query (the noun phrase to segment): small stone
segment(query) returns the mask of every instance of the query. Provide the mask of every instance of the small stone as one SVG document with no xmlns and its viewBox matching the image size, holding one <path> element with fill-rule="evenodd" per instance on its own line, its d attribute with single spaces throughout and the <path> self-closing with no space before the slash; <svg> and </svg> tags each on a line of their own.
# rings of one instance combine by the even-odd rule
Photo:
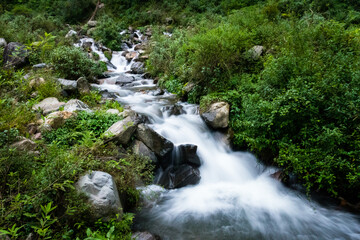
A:
<svg viewBox="0 0 360 240">
<path fill-rule="evenodd" d="M 66 34 L 65 38 L 69 38 L 73 36 L 76 36 L 77 34 L 77 32 L 73 30 L 71 30 Z"/>
<path fill-rule="evenodd" d="M 64 79 L 59 78 L 58 80 L 57 78 L 57 80 L 61 86 L 62 89 L 65 90 L 75 91 L 77 88 L 77 81 Z"/>
<path fill-rule="evenodd" d="M 39 64 L 33 65 L 34 70 L 35 69 L 40 69 L 48 67 L 47 66 L 47 64 L 45 63 L 41 63 Z"/>
<path fill-rule="evenodd" d="M 87 25 L 90 27 L 96 27 L 97 23 L 97 21 L 88 21 Z"/>
<path fill-rule="evenodd" d="M 117 109 L 108 109 L 106 112 L 106 113 L 118 115 L 120 114 L 120 111 Z"/>
<path fill-rule="evenodd" d="M 45 83 L 45 80 L 42 78 L 36 78 L 34 79 L 33 79 L 29 82 L 29 86 L 30 88 L 37 87 Z"/>
<path fill-rule="evenodd" d="M 0 47 L 1 47 L 5 48 L 7 44 L 6 40 L 4 38 L 0 38 Z"/>
</svg>

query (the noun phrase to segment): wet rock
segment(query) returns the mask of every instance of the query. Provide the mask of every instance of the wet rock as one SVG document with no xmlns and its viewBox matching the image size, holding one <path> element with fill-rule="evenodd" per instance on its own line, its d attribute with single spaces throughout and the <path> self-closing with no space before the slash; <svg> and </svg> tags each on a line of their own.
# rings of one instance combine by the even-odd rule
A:
<svg viewBox="0 0 360 240">
<path fill-rule="evenodd" d="M 43 113 L 45 115 L 46 115 L 52 112 L 57 111 L 58 111 L 60 107 L 64 106 L 66 104 L 63 102 L 59 102 L 57 98 L 53 97 L 49 97 L 41 101 L 40 103 L 33 106 L 33 109 L 36 110 L 40 109 Z"/>
<path fill-rule="evenodd" d="M 9 147 L 12 148 L 17 149 L 19 151 L 29 151 L 27 152 L 33 151 L 37 148 L 37 144 L 34 142 L 28 139 L 24 139 L 22 140 L 14 143 Z"/>
<path fill-rule="evenodd" d="M 284 176 L 283 171 L 281 170 L 279 170 L 274 173 L 270 175 L 270 177 L 280 182 L 282 182 L 282 180 Z"/>
<path fill-rule="evenodd" d="M 160 178 L 157 184 L 158 184 L 168 189 L 180 188 L 186 186 L 191 185 L 195 185 L 199 183 L 201 178 L 200 175 L 200 171 L 196 168 L 189 165 L 183 164 L 177 168 L 177 171 L 174 167 L 170 167 L 166 169 Z"/>
<path fill-rule="evenodd" d="M 201 162 L 199 157 L 197 154 L 197 146 L 192 144 L 182 144 L 177 147 L 177 151 L 178 157 L 180 161 L 178 162 L 181 164 L 188 164 L 196 167 L 200 167 L 201 166 Z"/>
<path fill-rule="evenodd" d="M 94 171 L 81 177 L 79 181 L 75 184 L 78 191 L 85 193 L 88 197 L 90 202 L 94 209 L 94 218 L 102 218 L 106 221 L 113 217 L 117 214 L 122 214 L 122 207 L 116 185 L 113 178 L 110 174 L 103 172 L 98 171 Z"/>
<path fill-rule="evenodd" d="M 171 153 L 174 147 L 174 144 L 170 141 L 166 139 L 162 136 L 149 127 L 143 124 L 139 124 L 136 133 L 137 138 L 141 141 L 160 158 L 160 161 L 165 162 L 171 157 Z"/>
<path fill-rule="evenodd" d="M 224 102 L 218 102 L 212 104 L 204 111 L 200 111 L 200 114 L 203 119 L 206 123 L 207 125 L 215 129 L 224 128 L 228 127 L 229 121 L 229 117 L 230 107 L 228 103 Z"/>
<path fill-rule="evenodd" d="M 66 34 L 65 38 L 69 38 L 73 36 L 76 36 L 77 34 L 77 32 L 73 30 L 71 30 Z"/>
<path fill-rule="evenodd" d="M 64 111 L 72 112 L 77 111 L 91 111 L 89 107 L 83 102 L 77 99 L 70 99 L 64 106 Z"/>
<path fill-rule="evenodd" d="M 135 74 L 143 74 L 145 72 L 144 63 L 140 62 L 136 62 L 132 64 L 131 68 L 131 72 Z"/>
<path fill-rule="evenodd" d="M 116 99 L 118 97 L 116 93 L 110 92 L 107 90 L 103 90 L 101 91 L 100 92 L 100 93 L 103 99 Z"/>
<path fill-rule="evenodd" d="M 33 65 L 33 69 L 42 69 L 47 67 L 47 64 L 45 63 L 38 63 L 40 64 Z"/>
<path fill-rule="evenodd" d="M 262 46 L 257 45 L 255 46 L 249 50 L 249 52 L 251 56 L 252 59 L 254 60 L 258 60 L 263 53 L 264 51 L 264 47 Z"/>
<path fill-rule="evenodd" d="M 117 109 L 108 109 L 106 112 L 106 113 L 118 115 L 120 114 L 120 111 Z"/>
<path fill-rule="evenodd" d="M 177 116 L 185 113 L 185 111 L 184 111 L 182 106 L 177 104 L 174 105 L 166 106 L 163 108 L 163 111 L 166 111 L 169 115 L 170 116 L 174 115 Z"/>
<path fill-rule="evenodd" d="M 125 57 L 127 61 L 131 61 L 133 59 L 137 57 L 137 52 L 128 52 L 125 56 Z"/>
<path fill-rule="evenodd" d="M 97 21 L 88 21 L 87 24 L 89 27 L 96 27 L 97 23 Z"/>
<path fill-rule="evenodd" d="M 106 141 L 111 141 L 122 144 L 127 144 L 130 140 L 134 133 L 137 127 L 137 122 L 135 121 L 129 116 L 124 119 L 113 124 L 105 133 L 105 136 L 109 139 Z"/>
<path fill-rule="evenodd" d="M 131 239 L 138 240 L 160 240 L 160 238 L 154 235 L 149 232 L 136 232 L 132 235 Z"/>
<path fill-rule="evenodd" d="M 27 49 L 26 50 L 26 46 L 16 42 L 9 42 L 11 43 L 7 44 L 4 50 L 3 57 L 3 62 L 5 67 L 13 67 L 17 68 L 23 66 L 27 63 L 27 58 L 29 53 Z"/>
<path fill-rule="evenodd" d="M 81 77 L 77 80 L 77 89 L 80 94 L 88 94 L 90 93 L 90 89 L 91 87 L 89 83 L 86 79 L 87 78 Z"/>
<path fill-rule="evenodd" d="M 77 81 L 64 79 L 63 79 L 60 78 L 56 80 L 58 81 L 60 85 L 63 90 L 76 91 L 77 89 Z"/>
<path fill-rule="evenodd" d="M 162 89 L 158 89 L 153 92 L 153 96 L 159 96 L 164 94 L 164 91 Z"/>
<path fill-rule="evenodd" d="M 0 38 L 0 47 L 1 47 L 5 48 L 7 44 L 6 40 L 4 38 Z"/>
<path fill-rule="evenodd" d="M 136 45 L 134 48 L 135 51 L 144 50 L 146 50 L 148 46 L 146 43 L 143 43 Z"/>
<path fill-rule="evenodd" d="M 146 157 L 148 157 L 154 164 L 158 164 L 158 160 L 155 154 L 142 142 L 138 140 L 135 140 L 132 146 L 133 153 Z"/>
<path fill-rule="evenodd" d="M 133 76 L 128 76 L 124 74 L 120 75 L 119 76 L 116 80 L 116 84 L 120 84 L 118 85 L 122 86 L 126 84 L 132 83 L 135 79 Z"/>
<path fill-rule="evenodd" d="M 44 122 L 41 126 L 40 128 L 44 131 L 50 131 L 54 129 L 60 128 L 65 122 L 68 119 L 76 116 L 76 113 L 72 112 L 64 111 L 57 111 L 59 112 L 54 112 L 50 114 L 46 117 Z"/>
<path fill-rule="evenodd" d="M 32 79 L 29 83 L 29 87 L 31 88 L 39 86 L 45 83 L 45 80 L 42 78 L 34 78 L 36 79 Z"/>
</svg>

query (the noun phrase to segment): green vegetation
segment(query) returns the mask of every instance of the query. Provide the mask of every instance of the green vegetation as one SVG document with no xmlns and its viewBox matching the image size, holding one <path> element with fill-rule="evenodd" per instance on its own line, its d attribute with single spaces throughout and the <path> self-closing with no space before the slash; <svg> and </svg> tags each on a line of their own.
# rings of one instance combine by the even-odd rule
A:
<svg viewBox="0 0 360 240">
<path fill-rule="evenodd" d="M 216 100 L 227 100 L 231 105 L 231 126 L 235 134 L 233 141 L 237 146 L 251 150 L 267 163 L 282 166 L 286 172 L 297 174 L 309 190 L 327 191 L 334 196 L 343 196 L 353 200 L 359 199 L 360 181 L 359 123 L 359 77 L 360 69 L 356 62 L 360 61 L 358 51 L 360 42 L 357 18 L 360 4 L 350 2 L 346 3 L 313 1 L 268 1 L 264 4 L 260 4 L 238 10 L 224 17 L 218 16 L 217 21 L 203 20 L 191 28 L 174 30 L 171 38 L 162 35 L 159 30 L 153 39 L 155 43 L 148 64 L 151 74 L 161 76 L 160 83 L 169 90 L 185 97 L 192 102 L 201 102 L 202 107 Z M 182 90 L 190 81 L 197 85 L 188 94 Z M 264 47 L 261 55 L 256 56 L 252 48 L 258 44 Z M 345 15 L 342 11 L 349 13 Z"/>
<path fill-rule="evenodd" d="M 360 65 L 360 2 L 351 0 L 316 1 L 312 0 L 226 0 L 134 1 L 102 0 L 106 7 L 99 9 L 95 19 L 99 23 L 91 32 L 92 37 L 113 50 L 119 50 L 123 39 L 119 32 L 130 25 L 145 30 L 150 24 L 152 29 L 150 56 L 146 64 L 151 74 L 160 78 L 159 84 L 190 102 L 198 103 L 202 109 L 214 101 L 225 100 L 231 104 L 230 126 L 234 133 L 233 142 L 237 147 L 252 151 L 268 164 L 282 167 L 286 173 L 295 173 L 308 190 L 323 191 L 357 203 L 360 199 L 360 112 Z M 114 176 L 119 190 L 127 199 L 126 206 L 135 207 L 139 196 L 134 183 L 141 181 L 146 182 L 151 179 L 152 167 L 147 159 L 128 154 L 114 144 L 102 142 L 101 134 L 121 117 L 105 114 L 105 110 L 113 108 L 123 111 L 123 107 L 116 101 L 108 101 L 100 105 L 101 95 L 95 91 L 81 95 L 65 96 L 55 79 L 59 77 L 74 79 L 85 77 L 91 81 L 100 76 L 106 67 L 94 53 L 92 60 L 82 49 L 73 47 L 76 37 L 64 39 L 70 27 L 83 35 L 88 29 L 86 23 L 96 6 L 96 0 L 40 0 L 5 0 L 0 3 L 0 37 L 9 42 L 16 41 L 25 45 L 29 53 L 29 65 L 19 69 L 0 68 L 0 179 L 0 232 L 14 239 L 25 239 L 31 231 L 39 239 L 130 239 L 133 214 L 127 212 L 120 221 L 115 218 L 107 222 L 88 220 L 91 210 L 85 198 L 74 189 L 74 183 L 88 170 L 103 170 Z M 9 147 L 21 137 L 30 137 L 28 127 L 42 117 L 31 108 L 46 97 L 56 97 L 65 102 L 71 97 L 80 99 L 98 110 L 92 113 L 82 112 L 69 119 L 58 129 L 44 133 L 34 152 L 21 152 Z M 51 66 L 42 70 L 33 70 L 28 66 L 43 62 Z M 2 66 L 4 49 L 0 47 L 0 66 Z M 253 46 L 262 46 L 261 51 L 257 55 Z M 163 31 L 172 32 L 172 37 L 163 35 Z M 188 93 L 185 87 L 193 86 Z M 110 51 L 105 55 L 110 59 Z"/>
</svg>

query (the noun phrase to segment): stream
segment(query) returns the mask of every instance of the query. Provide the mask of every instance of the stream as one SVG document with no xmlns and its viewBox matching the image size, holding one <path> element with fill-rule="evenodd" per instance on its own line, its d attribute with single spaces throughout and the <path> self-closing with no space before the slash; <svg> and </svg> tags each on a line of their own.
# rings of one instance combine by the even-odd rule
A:
<svg viewBox="0 0 360 240">
<path fill-rule="evenodd" d="M 340 211 L 330 206 L 325 207 L 309 199 L 301 193 L 288 188 L 270 176 L 276 169 L 267 168 L 259 163 L 252 154 L 245 152 L 235 152 L 222 142 L 219 133 L 214 132 L 209 129 L 198 114 L 198 106 L 182 102 L 176 103 L 176 97 L 168 92 L 160 93 L 153 79 L 146 79 L 142 75 L 128 73 L 135 60 L 128 61 L 122 56 L 123 52 L 114 52 L 109 69 L 110 78 L 105 79 L 103 83 L 95 86 L 101 90 L 105 90 L 115 95 L 117 101 L 148 118 L 150 122 L 149 126 L 176 145 L 185 144 L 193 144 L 198 146 L 197 152 L 202 164 L 200 168 L 201 179 L 199 184 L 172 190 L 166 190 L 156 185 L 152 185 L 142 188 L 142 192 L 149 201 L 146 207 L 137 214 L 135 220 L 135 229 L 143 231 L 148 231 L 160 236 L 164 240 L 218 239 L 216 240 L 248 239 L 360 239 L 360 224 L 359 217 L 346 212 Z M 176 104 L 182 107 L 183 113 L 179 115 L 170 115 L 166 107 Z M 122 85 L 116 84 L 116 79 L 120 76 L 133 77 L 133 81 Z M 142 36 L 140 32 L 135 32 L 140 40 Z M 133 45 L 128 51 L 135 51 Z M 95 52 L 100 51 L 94 47 Z"/>
</svg>

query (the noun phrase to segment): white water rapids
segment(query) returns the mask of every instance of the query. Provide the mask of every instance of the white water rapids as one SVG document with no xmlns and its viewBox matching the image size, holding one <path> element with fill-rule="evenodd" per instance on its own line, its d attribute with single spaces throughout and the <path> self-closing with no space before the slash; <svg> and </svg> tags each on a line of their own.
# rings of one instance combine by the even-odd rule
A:
<svg viewBox="0 0 360 240">
<path fill-rule="evenodd" d="M 294 239 L 360 239 L 360 222 L 357 216 L 328 207 L 324 207 L 310 200 L 300 193 L 284 187 L 281 183 L 270 177 L 270 171 L 260 164 L 253 155 L 243 152 L 233 152 L 207 127 L 198 114 L 197 106 L 185 103 L 179 103 L 187 113 L 176 116 L 169 116 L 163 107 L 174 104 L 174 96 L 168 93 L 158 96 L 153 95 L 156 85 L 149 79 L 145 80 L 138 75 L 126 74 L 136 77 L 134 82 L 128 86 L 120 87 L 114 84 L 114 80 L 117 76 L 129 70 L 133 60 L 129 63 L 121 56 L 122 52 L 114 52 L 112 63 L 118 68 L 112 72 L 112 78 L 107 79 L 99 88 L 117 94 L 117 100 L 139 113 L 146 115 L 152 124 L 148 125 L 176 145 L 187 143 L 198 145 L 198 154 L 203 164 L 200 168 L 201 180 L 198 185 L 185 187 L 173 190 L 164 190 L 155 186 L 149 186 L 144 192 L 158 196 L 153 201 L 151 206 L 142 210 L 136 217 L 136 227 L 141 230 L 146 230 L 158 235 L 163 239 L 175 240 L 180 239 L 188 240 L 193 239 L 205 240 L 210 239 Z"/>
</svg>

